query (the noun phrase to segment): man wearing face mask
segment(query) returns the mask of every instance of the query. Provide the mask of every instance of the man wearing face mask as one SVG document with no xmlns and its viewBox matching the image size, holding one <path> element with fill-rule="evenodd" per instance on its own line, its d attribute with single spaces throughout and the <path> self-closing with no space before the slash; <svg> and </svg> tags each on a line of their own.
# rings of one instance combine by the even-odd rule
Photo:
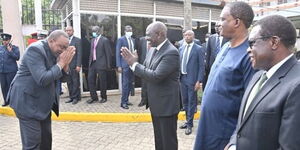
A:
<svg viewBox="0 0 300 150">
<path fill-rule="evenodd" d="M 107 70 L 111 69 L 111 57 L 112 55 L 110 43 L 108 39 L 102 35 L 100 33 L 100 28 L 99 26 L 95 26 L 93 27 L 92 28 L 92 32 L 93 38 L 91 41 L 91 49 L 89 61 L 89 62 L 88 83 L 91 97 L 92 98 L 86 102 L 89 104 L 98 101 L 98 97 L 96 91 L 97 91 L 96 80 L 97 76 L 99 77 L 100 83 L 101 98 L 100 103 L 105 103 L 107 100 L 107 96 L 106 92 L 107 88 Z"/>
<path fill-rule="evenodd" d="M 116 65 L 118 68 L 118 72 L 121 73 L 122 73 L 122 91 L 121 104 L 121 108 L 125 109 L 129 109 L 128 105 L 132 105 L 133 104 L 128 101 L 128 99 L 130 91 L 132 88 L 132 84 L 133 76 L 134 76 L 132 71 L 129 67 L 128 63 L 122 58 L 121 53 L 120 51 L 122 47 L 124 47 L 128 48 L 132 53 L 135 49 L 134 44 L 135 46 L 135 40 L 131 37 L 132 35 L 132 28 L 130 25 L 126 25 L 124 28 L 125 35 L 118 39 L 116 47 Z"/>
</svg>

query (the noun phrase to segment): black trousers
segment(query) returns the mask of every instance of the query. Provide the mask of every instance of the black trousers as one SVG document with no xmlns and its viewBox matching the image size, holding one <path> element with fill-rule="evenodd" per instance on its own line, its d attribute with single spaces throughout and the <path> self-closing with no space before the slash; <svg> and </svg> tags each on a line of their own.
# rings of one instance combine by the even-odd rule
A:
<svg viewBox="0 0 300 150">
<path fill-rule="evenodd" d="M 81 99 L 80 92 L 80 85 L 79 74 L 75 69 L 71 69 L 70 72 L 70 73 L 67 80 L 67 84 L 69 92 L 69 95 L 70 99 L 75 99 L 79 100 Z"/>
<path fill-rule="evenodd" d="M 4 101 L 4 102 L 8 104 L 10 102 L 6 102 L 7 94 L 11 83 L 16 74 L 16 72 L 12 72 L 10 73 L 0 73 L 0 80 L 2 93 Z"/>
<path fill-rule="evenodd" d="M 147 89 L 145 80 L 142 79 L 141 82 L 142 86 L 141 91 L 141 103 L 144 103 L 144 105 L 147 101 Z"/>
<path fill-rule="evenodd" d="M 49 113 L 48 117 L 44 120 L 38 120 L 31 118 L 24 117 L 21 115 L 16 113 L 16 115 L 19 120 L 21 135 L 22 144 L 23 150 L 51 150 L 52 148 L 52 139 L 51 120 L 51 113 Z"/>
<path fill-rule="evenodd" d="M 88 77 L 88 81 L 90 93 L 92 99 L 94 100 L 98 100 L 98 97 L 96 92 L 97 90 L 96 81 L 99 81 L 100 83 L 101 98 L 103 99 L 107 99 L 107 93 L 106 95 L 107 87 L 107 71 L 105 70 L 97 69 L 97 68 L 95 64 L 96 63 L 92 63 L 89 69 Z M 99 80 L 96 79 L 98 78 Z"/>
<path fill-rule="evenodd" d="M 154 130 L 155 144 L 155 149 L 158 150 L 176 150 L 178 149 L 177 130 L 177 126 L 178 114 L 176 114 L 174 115 L 165 117 L 159 116 L 155 116 L 151 115 L 152 119 L 153 126 Z"/>
</svg>

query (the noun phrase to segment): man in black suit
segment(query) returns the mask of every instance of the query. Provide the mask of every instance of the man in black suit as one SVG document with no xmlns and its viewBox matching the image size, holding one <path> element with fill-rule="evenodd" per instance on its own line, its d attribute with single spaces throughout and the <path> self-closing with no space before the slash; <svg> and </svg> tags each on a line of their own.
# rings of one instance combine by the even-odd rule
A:
<svg viewBox="0 0 300 150">
<path fill-rule="evenodd" d="M 69 66 L 70 71 L 69 74 L 67 81 L 67 85 L 68 87 L 70 100 L 66 101 L 66 103 L 68 103 L 72 102 L 72 104 L 77 104 L 80 99 L 81 101 L 80 89 L 80 85 L 79 74 L 81 67 L 81 60 L 82 53 L 81 40 L 73 35 L 74 32 L 73 27 L 69 26 L 65 28 L 65 30 L 69 37 L 69 44 L 70 46 L 74 46 L 76 49 L 76 53 L 73 58 Z"/>
<path fill-rule="evenodd" d="M 155 146 L 156 150 L 174 150 L 178 149 L 177 132 L 177 116 L 180 109 L 179 90 L 179 69 L 180 63 L 178 50 L 173 46 L 167 38 L 167 27 L 163 23 L 159 22 L 154 22 L 147 27 L 146 32 L 146 38 L 149 43 L 152 47 L 149 51 L 147 55 L 145 60 L 144 65 L 138 63 L 137 54 L 133 54 L 126 48 L 122 48 L 122 56 L 128 63 L 135 74 L 146 81 L 147 91 L 147 97 L 146 108 L 150 107 L 150 110 L 153 124 L 155 140 Z"/>
<path fill-rule="evenodd" d="M 31 44 L 26 50 L 19 65 L 19 69 L 13 81 L 12 81 L 10 89 L 8 93 L 8 98 L 10 101 L 10 105 L 14 110 L 19 121 L 21 133 L 22 145 L 24 150 L 34 149 L 35 150 L 51 150 L 52 145 L 51 112 L 51 108 L 58 117 L 59 111 L 59 92 L 56 90 L 57 82 L 60 78 L 65 77 L 65 72 L 68 72 L 69 68 L 69 64 L 75 54 L 75 47 L 69 45 L 68 35 L 63 30 L 57 30 L 52 32 L 46 40 L 42 40 Z"/>
<path fill-rule="evenodd" d="M 217 22 L 215 26 L 215 29 L 216 33 L 210 36 L 208 39 L 206 46 L 206 51 L 205 49 L 206 54 L 205 63 L 206 61 L 205 68 L 205 74 L 203 84 L 203 89 L 205 88 L 206 82 L 208 78 L 209 73 L 213 63 L 214 62 L 217 55 L 221 49 L 224 44 L 229 41 L 229 39 L 224 37 L 220 35 L 221 26 L 220 22 Z"/>
<path fill-rule="evenodd" d="M 141 37 L 139 40 L 138 44 L 137 45 L 138 60 L 140 64 L 143 64 L 146 58 L 146 55 L 150 46 L 147 41 L 145 37 Z M 146 84 L 144 80 L 142 80 L 141 96 L 141 100 L 139 104 L 138 105 L 139 107 L 143 107 L 142 106 L 146 105 L 147 94 L 146 89 Z"/>
<path fill-rule="evenodd" d="M 109 41 L 107 38 L 100 34 L 100 28 L 99 26 L 95 26 L 93 27 L 92 28 L 92 34 L 94 38 L 92 39 L 91 44 L 91 49 L 89 61 L 89 66 L 88 81 L 91 98 L 91 99 L 86 102 L 89 104 L 98 101 L 98 97 L 96 93 L 97 89 L 96 85 L 97 77 L 99 77 L 100 84 L 101 98 L 100 103 L 105 103 L 107 100 L 107 92 L 106 94 L 107 86 L 107 70 L 111 69 L 111 63 L 112 55 L 111 46 Z"/>
<path fill-rule="evenodd" d="M 270 15 L 256 22 L 249 36 L 249 44 L 248 53 L 251 59 L 252 67 L 261 70 L 254 75 L 247 88 L 243 97 L 239 113 L 238 122 L 236 129 L 226 149 L 230 146 L 229 150 L 250 150 L 254 149 L 259 150 L 298 150 L 300 147 L 299 139 L 300 135 L 299 128 L 300 130 L 300 103 L 299 99 L 300 95 L 300 64 L 292 52 L 296 42 L 296 31 L 294 26 L 289 20 L 282 16 L 276 15 Z"/>
</svg>

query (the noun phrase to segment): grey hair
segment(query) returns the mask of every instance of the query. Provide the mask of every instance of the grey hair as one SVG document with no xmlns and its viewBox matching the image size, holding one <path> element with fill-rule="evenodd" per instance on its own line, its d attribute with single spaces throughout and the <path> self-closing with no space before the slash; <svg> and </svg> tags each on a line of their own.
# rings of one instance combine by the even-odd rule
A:
<svg viewBox="0 0 300 150">
<path fill-rule="evenodd" d="M 56 30 L 52 32 L 51 33 L 48 37 L 48 40 L 54 40 L 62 36 L 68 38 L 68 37 L 67 33 L 62 30 Z"/>
</svg>

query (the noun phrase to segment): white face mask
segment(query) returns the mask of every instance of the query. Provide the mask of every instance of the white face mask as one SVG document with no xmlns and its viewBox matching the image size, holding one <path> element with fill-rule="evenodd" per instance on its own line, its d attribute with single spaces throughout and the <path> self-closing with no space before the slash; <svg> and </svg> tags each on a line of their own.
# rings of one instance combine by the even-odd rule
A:
<svg viewBox="0 0 300 150">
<path fill-rule="evenodd" d="M 127 37 L 131 37 L 133 33 L 131 32 L 125 32 L 125 36 Z"/>
<path fill-rule="evenodd" d="M 96 32 L 92 32 L 92 36 L 95 38 L 98 36 Z"/>
</svg>

